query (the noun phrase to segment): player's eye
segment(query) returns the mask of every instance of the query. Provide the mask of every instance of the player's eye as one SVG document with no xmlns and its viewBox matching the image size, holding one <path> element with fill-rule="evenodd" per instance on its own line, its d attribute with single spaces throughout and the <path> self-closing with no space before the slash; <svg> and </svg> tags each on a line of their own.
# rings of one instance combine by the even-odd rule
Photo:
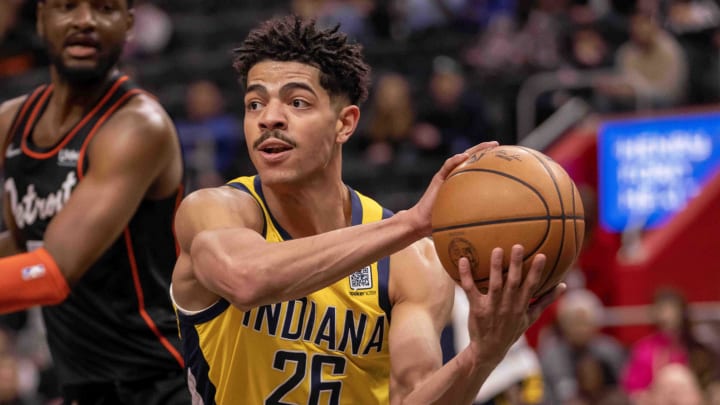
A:
<svg viewBox="0 0 720 405">
<path fill-rule="evenodd" d="M 256 111 L 260 109 L 262 104 L 256 101 L 251 101 L 247 103 L 246 104 L 246 110 L 249 111 Z"/>
<path fill-rule="evenodd" d="M 76 4 L 76 2 L 75 1 L 61 0 L 56 3 L 56 7 L 59 9 L 63 11 L 69 11 L 75 8 Z"/>
<path fill-rule="evenodd" d="M 104 2 L 100 5 L 99 9 L 103 12 L 108 13 L 115 11 L 115 7 L 112 3 L 108 2 Z"/>
<path fill-rule="evenodd" d="M 309 103 L 304 100 L 300 99 L 293 99 L 292 102 L 292 106 L 296 108 L 305 108 L 309 106 Z"/>
</svg>

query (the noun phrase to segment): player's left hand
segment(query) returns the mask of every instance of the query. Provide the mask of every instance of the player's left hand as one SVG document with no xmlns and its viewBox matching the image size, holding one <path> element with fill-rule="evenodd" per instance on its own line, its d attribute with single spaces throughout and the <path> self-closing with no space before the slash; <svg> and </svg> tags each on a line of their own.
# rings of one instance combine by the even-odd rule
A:
<svg viewBox="0 0 720 405">
<path fill-rule="evenodd" d="M 460 283 L 467 296 L 470 306 L 468 325 L 471 347 L 479 358 L 499 361 L 511 346 L 539 316 L 566 288 L 565 284 L 561 283 L 539 298 L 533 300 L 533 294 L 539 286 L 546 261 L 545 255 L 539 253 L 534 257 L 530 268 L 524 278 L 522 273 L 524 249 L 521 245 L 514 245 L 512 249 L 507 273 L 503 275 L 503 248 L 495 248 L 492 253 L 489 285 L 487 294 L 482 294 L 475 285 L 468 260 L 462 257 L 459 262 Z"/>
</svg>

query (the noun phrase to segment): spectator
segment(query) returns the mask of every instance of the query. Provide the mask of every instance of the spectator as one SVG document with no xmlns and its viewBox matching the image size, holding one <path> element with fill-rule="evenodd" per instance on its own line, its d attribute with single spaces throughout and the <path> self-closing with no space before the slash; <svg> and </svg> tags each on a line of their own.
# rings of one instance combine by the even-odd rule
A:
<svg viewBox="0 0 720 405">
<path fill-rule="evenodd" d="M 429 82 L 429 95 L 418 108 L 418 122 L 413 134 L 413 141 L 417 148 L 424 152 L 439 155 L 459 153 L 476 143 L 494 139 L 491 135 L 487 133 L 487 123 L 485 117 L 484 102 L 475 91 L 471 91 L 467 83 L 465 75 L 459 63 L 447 56 L 437 56 L 433 61 L 433 69 Z"/>
<path fill-rule="evenodd" d="M 654 382 L 657 371 L 669 364 L 679 364 L 689 367 L 693 373 L 696 380 L 703 381 L 705 386 L 716 380 L 718 367 L 717 356 L 709 347 L 698 340 L 693 331 L 689 314 L 687 303 L 683 295 L 673 289 L 659 289 L 655 296 L 651 314 L 656 329 L 653 333 L 637 342 L 632 348 L 630 358 L 625 368 L 622 379 L 622 384 L 625 390 L 636 400 L 644 400 L 648 395 L 648 391 Z"/>
<path fill-rule="evenodd" d="M 620 47 L 617 53 L 615 65 L 617 74 L 600 78 L 595 85 L 599 109 L 606 111 L 614 111 L 627 110 L 637 106 L 645 106 L 653 108 L 663 108 L 677 105 L 683 101 L 687 85 L 687 67 L 683 50 L 678 42 L 658 25 L 656 13 L 647 12 L 636 12 L 631 19 L 631 39 Z"/>
<path fill-rule="evenodd" d="M 648 397 L 637 404 L 640 405 L 702 405 L 706 404 L 702 391 L 695 376 L 689 368 L 681 364 L 668 364 L 659 369 L 651 386 Z"/>
<path fill-rule="evenodd" d="M 705 388 L 708 405 L 720 405 L 720 381 L 714 381 Z"/>
<path fill-rule="evenodd" d="M 547 385 L 547 397 L 551 404 L 560 404 L 581 399 L 581 388 L 577 371 L 588 372 L 602 370 L 602 378 L 597 382 L 584 380 L 586 390 L 590 389 L 594 393 L 611 391 L 618 386 L 620 375 L 625 359 L 625 352 L 621 345 L 611 337 L 600 333 L 604 307 L 599 299 L 590 291 L 582 289 L 570 290 L 558 303 L 557 312 L 558 332 L 554 335 L 544 337 L 538 349 L 540 360 Z M 592 360 L 598 364 L 582 364 L 585 360 Z M 598 383 L 603 387 L 592 387 Z M 585 373 L 582 377 L 588 377 Z"/>
<path fill-rule="evenodd" d="M 474 67 L 479 74 L 488 75 L 508 74 L 521 68 L 523 61 L 522 57 L 516 48 L 514 43 L 517 32 L 517 25 L 512 17 L 505 15 L 501 15 L 489 22 L 487 28 L 481 32 L 476 43 L 470 45 L 464 55 L 464 59 L 470 66 Z"/>
<path fill-rule="evenodd" d="M 585 352 L 577 359 L 575 372 L 578 384 L 578 395 L 570 401 L 568 405 L 630 405 L 630 400 L 619 387 L 617 383 L 617 376 L 607 363 L 603 361 L 591 352 Z"/>
<path fill-rule="evenodd" d="M 21 399 L 19 384 L 18 367 L 15 358 L 6 354 L 0 354 L 0 404 L 7 405 L 22 405 L 27 403 Z"/>
<path fill-rule="evenodd" d="M 44 403 L 51 398 L 45 398 L 38 392 L 41 376 L 38 369 L 32 359 L 21 355 L 17 350 L 17 337 L 13 330 L 6 329 L 0 324 L 0 405 L 34 405 Z"/>
<path fill-rule="evenodd" d="M 592 24 L 578 26 L 571 30 L 569 37 L 569 55 L 568 62 L 572 68 L 583 70 L 602 69 L 612 67 L 612 50 L 600 31 Z"/>
<path fill-rule="evenodd" d="M 534 3 L 533 7 L 527 11 L 527 17 L 520 24 L 513 16 L 506 13 L 498 13 L 489 23 L 486 30 L 480 33 L 478 41 L 467 49 L 464 57 L 467 62 L 481 73 L 492 76 L 499 75 L 506 78 L 516 76 L 517 80 L 522 80 L 530 73 L 555 69 L 563 64 L 563 53 L 562 40 L 570 25 L 570 19 L 566 10 L 567 0 L 541 0 Z"/>
<path fill-rule="evenodd" d="M 370 16 L 375 6 L 373 1 L 369 0 L 326 0 L 319 9 L 316 17 L 319 25 L 326 27 L 330 27 L 339 24 L 346 33 L 352 38 L 359 41 L 364 42 L 372 37 L 368 24 Z"/>
<path fill-rule="evenodd" d="M 173 25 L 170 16 L 161 8 L 151 2 L 144 0 L 136 0 L 135 9 L 135 19 L 130 39 L 126 45 L 124 52 L 126 56 L 134 58 L 142 58 L 160 54 L 168 45 L 171 39 L 173 32 Z"/>
<path fill-rule="evenodd" d="M 399 158 L 414 160 L 413 153 L 413 148 L 410 142 L 411 131 L 415 122 L 415 113 L 413 104 L 410 84 L 404 76 L 398 73 L 387 73 L 380 76 L 376 83 L 372 98 L 368 107 L 369 112 L 360 139 L 360 146 L 364 159 L 372 165 L 386 165 Z"/>
<path fill-rule="evenodd" d="M 461 21 L 474 26 L 481 32 L 485 30 L 493 21 L 499 18 L 514 18 L 516 7 L 516 0 L 467 0 L 464 13 L 459 18 Z"/>
<path fill-rule="evenodd" d="M 440 33 L 446 33 L 459 27 L 455 25 L 463 14 L 466 6 L 467 0 L 406 0 L 399 3 L 400 14 L 407 33 L 412 38 L 420 40 L 433 38 L 437 39 L 434 35 Z"/>
<path fill-rule="evenodd" d="M 678 40 L 682 46 L 687 56 L 689 71 L 689 78 L 688 101 L 692 103 L 701 103 L 714 102 L 719 99 L 720 85 L 717 72 L 720 67 L 720 60 L 716 37 L 720 31 L 720 8 L 715 0 L 674 0 L 669 3 L 667 22 L 667 28 Z"/>
<path fill-rule="evenodd" d="M 682 35 L 705 32 L 709 31 L 712 32 L 720 26 L 720 8 L 717 3 L 711 0 L 671 0 L 669 4 L 667 25 L 670 31 L 676 35 Z"/>
<path fill-rule="evenodd" d="M 178 120 L 176 124 L 185 154 L 191 189 L 220 185 L 230 178 L 231 173 L 236 173 L 235 161 L 241 149 L 242 139 L 242 130 L 238 119 L 225 112 L 225 103 L 222 93 L 216 84 L 207 80 L 200 80 L 189 84 L 186 93 L 186 118 Z"/>
<path fill-rule="evenodd" d="M 19 372 L 17 381 L 20 395 L 27 401 L 32 403 L 50 401 L 60 397 L 60 389 L 57 377 L 57 371 L 53 366 L 52 360 L 46 339 L 45 327 L 43 323 L 41 310 L 38 306 L 24 311 L 20 311 L 0 316 L 0 352 L 13 357 L 13 365 L 18 368 Z"/>
<path fill-rule="evenodd" d="M 319 11 L 322 7 L 326 0 L 291 0 L 290 4 L 290 8 L 293 14 L 297 15 L 305 19 L 312 19 L 316 18 Z"/>
</svg>

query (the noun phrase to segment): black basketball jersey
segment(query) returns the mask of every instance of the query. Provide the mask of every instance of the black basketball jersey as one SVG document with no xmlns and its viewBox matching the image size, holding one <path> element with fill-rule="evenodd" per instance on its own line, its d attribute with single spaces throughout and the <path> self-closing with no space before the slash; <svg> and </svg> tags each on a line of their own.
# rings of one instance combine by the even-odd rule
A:
<svg viewBox="0 0 720 405">
<path fill-rule="evenodd" d="M 142 379 L 182 369 L 182 358 L 179 352 L 176 319 L 168 293 L 171 275 L 177 256 L 177 251 L 172 228 L 173 217 L 182 195 L 182 186 L 178 185 L 177 194 L 163 200 L 144 200 L 120 236 L 73 288 L 69 296 L 62 304 L 43 308 L 50 349 L 62 383 L 73 384 L 113 380 L 129 381 Z M 51 148 L 41 149 L 33 144 L 32 135 L 35 126 L 47 106 L 53 90 L 52 85 L 40 87 L 30 94 L 19 110 L 11 127 L 5 153 L 5 176 L 4 189 L 22 241 L 29 251 L 42 246 L 43 235 L 49 223 L 62 208 L 92 163 L 85 154 L 94 136 L 113 113 L 142 91 L 131 83 L 125 75 L 112 80 L 96 106 Z"/>
</svg>

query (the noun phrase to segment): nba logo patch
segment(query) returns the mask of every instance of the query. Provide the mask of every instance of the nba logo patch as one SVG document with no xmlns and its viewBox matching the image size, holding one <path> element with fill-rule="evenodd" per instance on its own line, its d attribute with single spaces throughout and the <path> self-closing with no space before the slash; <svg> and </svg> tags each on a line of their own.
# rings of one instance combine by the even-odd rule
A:
<svg viewBox="0 0 720 405">
<path fill-rule="evenodd" d="M 366 267 L 356 272 L 351 274 L 349 279 L 350 283 L 350 288 L 353 290 L 359 290 L 368 289 L 372 288 L 372 275 L 370 266 L 366 266 Z"/>
<path fill-rule="evenodd" d="M 27 281 L 36 279 L 41 277 L 45 275 L 46 270 L 43 264 L 41 264 L 26 267 L 21 270 L 21 276 L 22 280 Z"/>
</svg>

